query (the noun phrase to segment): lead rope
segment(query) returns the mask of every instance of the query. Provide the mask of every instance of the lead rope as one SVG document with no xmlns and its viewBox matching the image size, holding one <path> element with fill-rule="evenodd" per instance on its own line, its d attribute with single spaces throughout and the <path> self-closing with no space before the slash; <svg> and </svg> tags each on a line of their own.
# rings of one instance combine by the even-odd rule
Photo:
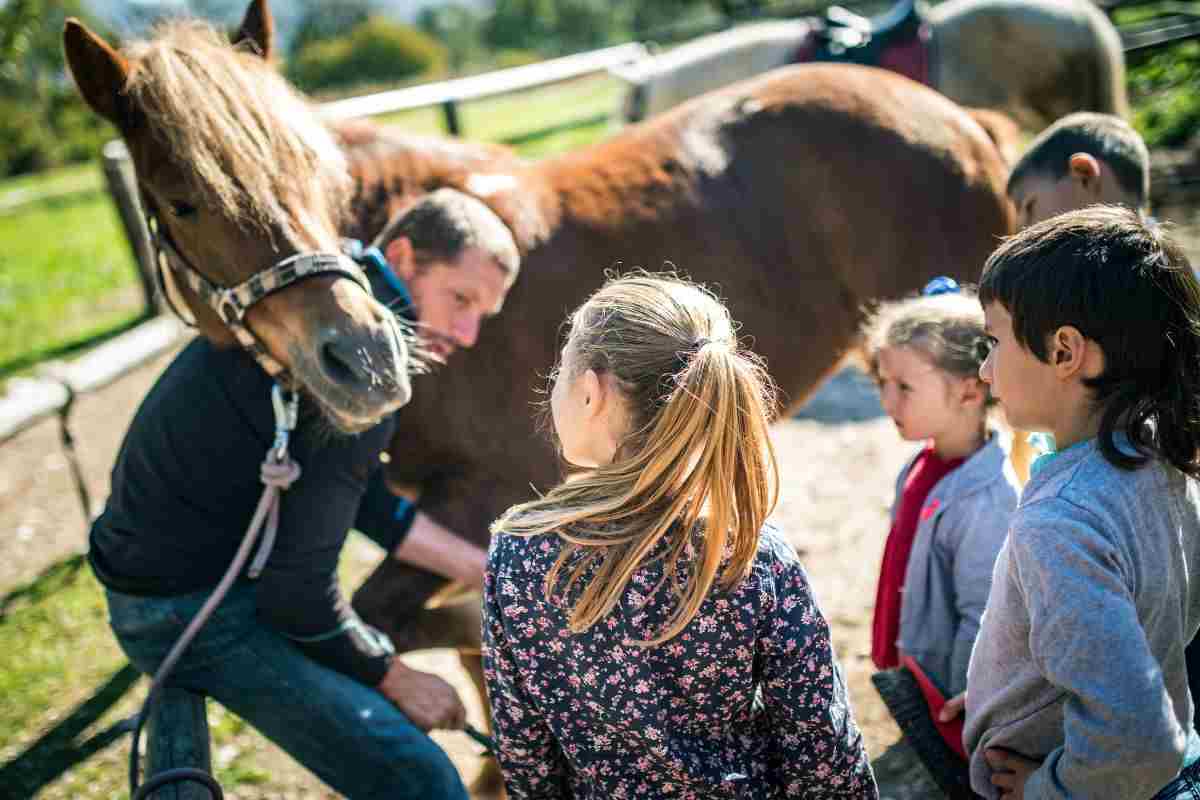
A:
<svg viewBox="0 0 1200 800">
<path fill-rule="evenodd" d="M 156 672 L 146 700 L 135 722 L 130 757 L 129 775 L 131 800 L 142 800 L 164 785 L 181 781 L 194 781 L 205 786 L 215 800 L 223 800 L 224 795 L 219 784 L 205 771 L 194 768 L 169 769 L 156 775 L 139 788 L 139 771 L 138 754 L 141 731 L 165 684 L 166 679 L 183 653 L 222 601 L 246 563 L 259 532 L 263 530 L 262 541 L 247 574 L 251 579 L 259 576 L 270 554 L 277 533 L 281 495 L 301 474 L 300 466 L 291 459 L 289 452 L 290 435 L 297 425 L 299 397 L 294 391 L 285 391 L 278 383 L 272 388 L 272 402 L 275 418 L 275 439 L 260 468 L 260 475 L 264 489 L 250 523 L 232 562 L 214 591 L 191 621 Z"/>
</svg>

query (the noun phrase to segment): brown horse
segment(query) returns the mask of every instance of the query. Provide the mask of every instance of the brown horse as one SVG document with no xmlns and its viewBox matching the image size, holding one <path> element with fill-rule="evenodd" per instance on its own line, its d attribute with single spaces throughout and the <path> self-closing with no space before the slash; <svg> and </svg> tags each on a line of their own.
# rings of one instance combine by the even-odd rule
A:
<svg viewBox="0 0 1200 800">
<path fill-rule="evenodd" d="M 344 157 L 332 137 L 263 57 L 270 54 L 271 20 L 264 7 L 252 4 L 233 46 L 206 26 L 178 22 L 119 53 L 77 21 L 68 19 L 64 33 L 65 54 L 82 96 L 96 112 L 117 126 L 129 150 L 147 208 L 154 216 L 163 254 L 164 284 L 188 306 L 201 332 L 218 345 L 244 344 L 271 371 L 312 397 L 334 427 L 350 432 L 371 425 L 400 406 L 411 393 L 402 337 L 391 314 L 374 300 L 358 267 L 338 254 L 338 227 L 352 188 Z"/>
<path fill-rule="evenodd" d="M 815 65 L 789 68 L 703 96 L 601 144 L 532 164 L 505 151 L 379 133 L 350 148 L 352 171 L 363 181 L 356 209 L 358 237 L 370 237 L 393 210 L 435 186 L 452 185 L 481 197 L 510 225 L 524 254 L 524 267 L 502 315 L 487 325 L 476 348 L 456 355 L 447 369 L 419 380 L 412 403 L 400 412 L 388 470 L 395 483 L 420 487 L 419 508 L 451 528 L 484 544 L 488 525 L 504 508 L 559 478 L 556 452 L 532 421 L 541 381 L 554 365 L 563 316 L 599 285 L 606 269 L 672 265 L 700 281 L 716 284 L 793 407 L 798 406 L 854 345 L 863 305 L 874 299 L 901 296 L 941 273 L 972 282 L 1000 236 L 1012 232 L 1015 217 L 1004 195 L 1005 166 L 990 138 L 973 118 L 941 95 L 899 76 L 866 67 Z M 392 635 L 399 648 L 460 647 L 468 670 L 479 680 L 477 603 L 429 609 L 425 603 L 444 584 L 439 578 L 388 559 L 354 598 L 359 613 Z"/>
</svg>

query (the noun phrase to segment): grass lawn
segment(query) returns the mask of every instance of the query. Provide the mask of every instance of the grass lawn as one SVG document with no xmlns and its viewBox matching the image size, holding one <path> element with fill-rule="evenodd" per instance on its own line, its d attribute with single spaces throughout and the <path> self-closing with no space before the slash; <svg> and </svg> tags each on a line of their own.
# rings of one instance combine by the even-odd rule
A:
<svg viewBox="0 0 1200 800">
<path fill-rule="evenodd" d="M 98 163 L 0 182 L 0 379 L 26 369 L 47 357 L 57 356 L 102 333 L 119 330 L 141 315 L 142 301 L 135 265 L 118 217 L 105 191 Z M 525 93 L 486 99 L 460 107 L 461 127 L 468 138 L 498 141 L 519 137 L 518 150 L 528 157 L 539 157 L 578 147 L 603 136 L 608 128 L 607 116 L 619 97 L 619 83 L 600 75 Z M 444 135 L 440 107 L 380 117 L 381 122 L 401 126 L 417 134 Z M 69 188 L 85 189 L 85 193 L 23 205 L 12 211 L 3 210 L 31 194 L 51 193 Z"/>
<path fill-rule="evenodd" d="M 120 327 L 138 318 L 142 311 L 142 300 L 133 258 L 113 205 L 103 192 L 94 192 L 36 203 L 17 212 L 0 215 L 0 377 L 30 366 L 34 362 L 103 332 Z"/>
</svg>

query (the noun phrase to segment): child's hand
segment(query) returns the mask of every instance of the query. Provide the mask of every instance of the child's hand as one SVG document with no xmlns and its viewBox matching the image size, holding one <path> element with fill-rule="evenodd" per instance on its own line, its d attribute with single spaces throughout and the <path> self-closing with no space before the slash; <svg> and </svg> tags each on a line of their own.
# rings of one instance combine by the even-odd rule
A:
<svg viewBox="0 0 1200 800">
<path fill-rule="evenodd" d="M 966 692 L 964 691 L 958 695 L 947 700 L 938 714 L 938 721 L 943 722 L 949 722 L 963 713 L 965 706 Z"/>
<path fill-rule="evenodd" d="M 1023 800 L 1025 784 L 1031 774 L 1039 768 L 1041 763 L 1001 749 L 986 749 L 984 757 L 993 771 L 991 779 L 992 784 L 1000 789 L 1001 797 L 1007 800 Z"/>
</svg>

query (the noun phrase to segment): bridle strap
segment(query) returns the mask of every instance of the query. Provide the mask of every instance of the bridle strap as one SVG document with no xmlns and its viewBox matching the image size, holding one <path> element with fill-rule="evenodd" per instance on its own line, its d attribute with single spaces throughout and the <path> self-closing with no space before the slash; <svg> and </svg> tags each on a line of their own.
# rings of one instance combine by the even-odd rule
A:
<svg viewBox="0 0 1200 800">
<path fill-rule="evenodd" d="M 155 250 L 160 286 L 173 312 L 187 322 L 171 300 L 163 282 L 166 269 L 179 278 L 210 307 L 233 334 L 239 343 L 273 379 L 290 389 L 292 381 L 287 369 L 274 358 L 244 322 L 245 315 L 250 307 L 270 294 L 278 291 L 303 278 L 319 274 L 338 274 L 353 280 L 367 292 L 371 292 L 370 282 L 361 268 L 350 258 L 340 253 L 314 252 L 293 255 L 231 287 L 223 287 L 213 283 L 197 270 L 175 246 L 169 234 L 152 213 L 148 211 L 146 220 Z"/>
</svg>

